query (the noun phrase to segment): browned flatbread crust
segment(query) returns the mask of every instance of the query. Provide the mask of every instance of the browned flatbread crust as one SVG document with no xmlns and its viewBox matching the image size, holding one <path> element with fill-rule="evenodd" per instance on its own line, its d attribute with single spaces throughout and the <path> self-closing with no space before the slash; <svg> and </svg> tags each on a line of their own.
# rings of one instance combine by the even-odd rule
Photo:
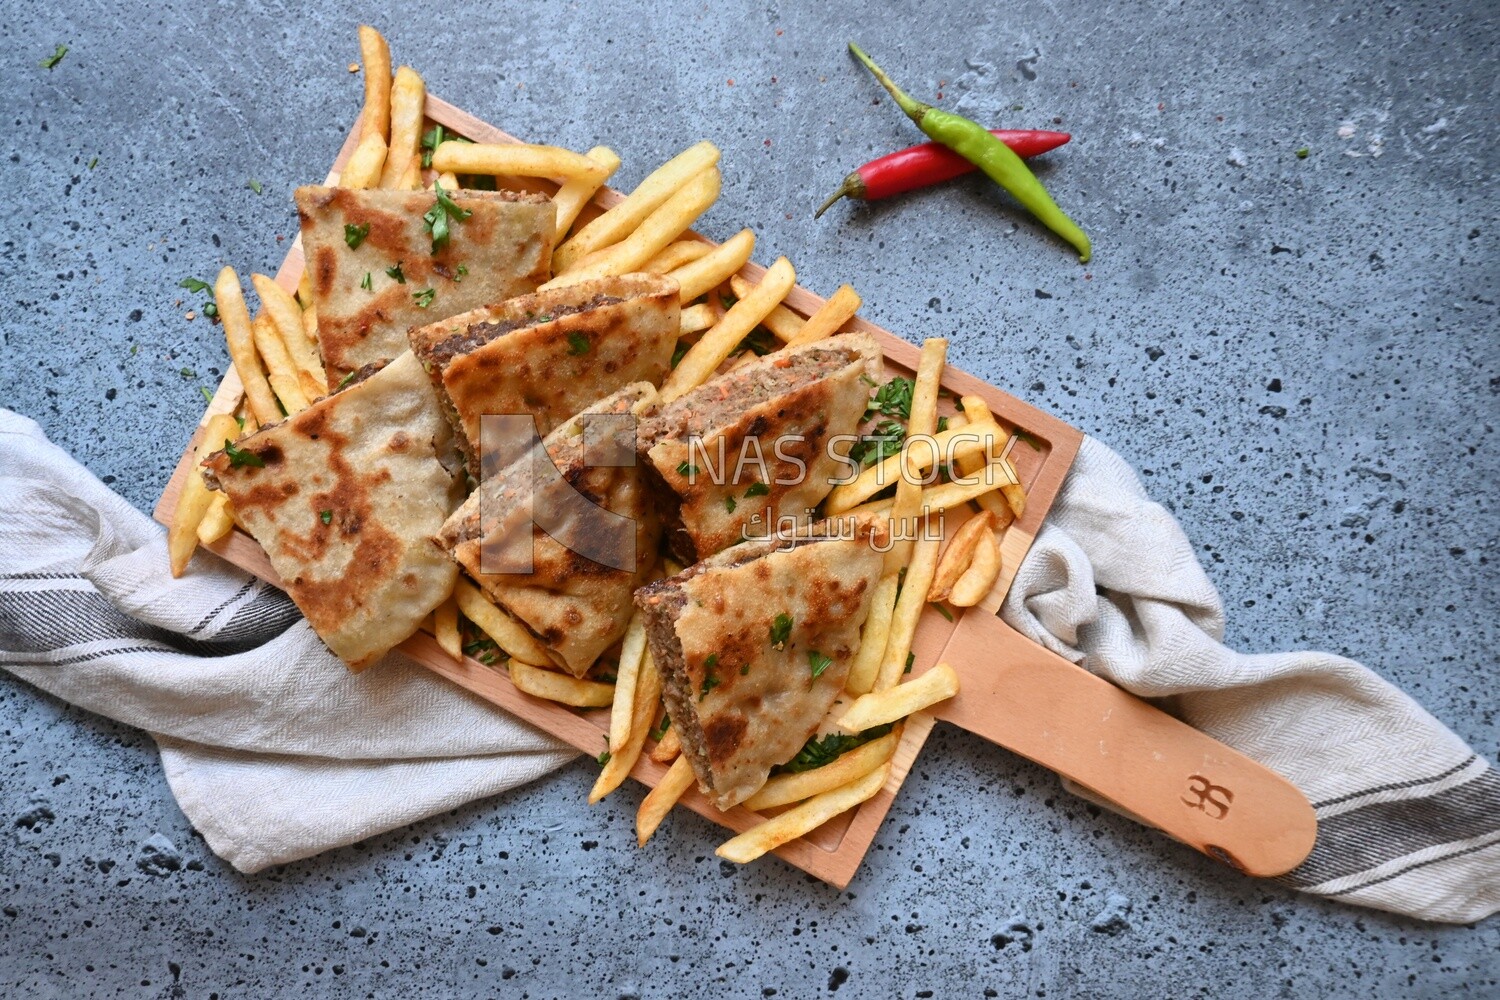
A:
<svg viewBox="0 0 1500 1000">
<path fill-rule="evenodd" d="M 646 381 L 658 386 L 668 373 L 672 352 L 681 331 L 678 282 L 664 275 L 634 274 L 583 282 L 491 304 L 409 331 L 410 343 L 450 405 L 447 411 L 454 423 L 474 476 L 479 476 L 480 417 L 493 414 L 532 414 L 543 436 L 593 402 L 632 382 Z"/>
<path fill-rule="evenodd" d="M 347 387 L 278 424 L 269 426 L 236 445 L 264 465 L 234 464 L 223 450 L 204 460 L 205 480 L 228 495 L 238 519 L 265 550 L 285 589 L 324 642 L 353 669 L 362 669 L 412 634 L 425 616 L 451 593 L 457 571 L 431 538 L 459 499 L 456 477 L 441 459 L 452 461 L 451 434 L 420 363 L 408 352 L 388 364 L 368 366 Z"/>
<path fill-rule="evenodd" d="M 654 395 L 654 387 L 645 382 L 632 384 L 587 408 L 586 414 L 611 414 L 627 418 L 597 433 L 582 431 L 582 414 L 555 429 L 542 444 L 560 476 L 547 482 L 538 474 L 531 454 L 486 480 L 438 532 L 437 541 L 496 604 L 527 628 L 544 645 L 556 666 L 582 677 L 605 650 L 622 638 L 632 612 L 632 591 L 646 580 L 656 561 L 661 529 L 653 498 L 638 465 L 598 464 L 606 453 L 629 462 L 635 460 L 633 408 Z M 485 572 L 492 562 L 529 553 L 530 572 Z M 609 551 L 620 557 L 614 566 L 600 563 L 585 554 Z M 600 516 L 599 508 L 629 520 Z M 538 521 L 552 519 L 545 530 Z"/>
<path fill-rule="evenodd" d="M 678 524 L 669 535 L 670 548 L 685 561 L 703 558 L 747 538 L 763 538 L 805 523 L 848 466 L 836 457 L 847 454 L 864 414 L 869 393 L 860 376 L 873 379 L 880 374 L 881 354 L 874 339 L 864 334 L 847 334 L 776 352 L 719 376 L 659 409 L 642 422 L 638 447 L 668 490 L 679 498 Z"/>
<path fill-rule="evenodd" d="M 871 536 L 884 539 L 870 522 L 859 522 L 856 529 L 834 537 L 807 536 L 746 542 L 692 566 L 679 575 L 641 588 L 634 599 L 645 617 L 651 653 L 663 680 L 663 697 L 703 793 L 722 810 L 744 801 L 764 784 L 772 767 L 794 758 L 842 692 L 884 557 Z M 771 630 L 782 613 L 793 620 L 783 649 L 773 645 Z M 815 678 L 812 665 L 823 657 L 831 660 Z"/>
<path fill-rule="evenodd" d="M 431 234 L 422 217 L 437 203 L 434 193 L 418 191 L 362 190 L 308 186 L 296 190 L 304 253 L 318 311 L 319 346 L 330 387 L 336 387 L 347 374 L 368 363 L 391 358 L 408 349 L 407 328 L 532 291 L 549 277 L 555 209 L 548 198 L 532 193 L 460 191 L 450 195 L 456 203 L 473 214 L 465 221 L 450 221 L 448 245 L 433 255 Z M 356 249 L 348 245 L 345 226 L 370 227 Z M 399 263 L 404 284 L 386 272 Z"/>
</svg>

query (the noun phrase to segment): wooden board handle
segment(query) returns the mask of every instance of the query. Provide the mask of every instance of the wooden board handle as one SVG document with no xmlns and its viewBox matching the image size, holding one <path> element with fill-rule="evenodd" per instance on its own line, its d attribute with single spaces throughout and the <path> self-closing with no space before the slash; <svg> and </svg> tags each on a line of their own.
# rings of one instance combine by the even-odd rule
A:
<svg viewBox="0 0 1500 1000">
<path fill-rule="evenodd" d="M 942 656 L 960 674 L 960 695 L 938 707 L 938 716 L 1047 767 L 1113 801 L 1136 818 L 1247 874 L 1272 877 L 1292 870 L 1310 853 L 1316 836 L 1316 816 L 1303 794 L 1281 775 L 1019 635 L 994 616 L 977 611 L 966 614 Z"/>
</svg>

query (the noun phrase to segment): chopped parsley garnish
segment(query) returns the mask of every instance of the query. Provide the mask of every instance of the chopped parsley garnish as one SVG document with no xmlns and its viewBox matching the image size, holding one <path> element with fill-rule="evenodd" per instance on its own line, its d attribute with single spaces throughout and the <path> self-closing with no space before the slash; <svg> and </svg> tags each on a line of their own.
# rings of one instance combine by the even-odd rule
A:
<svg viewBox="0 0 1500 1000">
<path fill-rule="evenodd" d="M 372 290 L 373 288 L 371 272 L 366 272 L 361 282 L 360 287 L 366 290 Z"/>
<path fill-rule="evenodd" d="M 909 651 L 907 655 L 903 674 L 909 674 L 914 666 L 915 658 L 915 654 Z"/>
<path fill-rule="evenodd" d="M 191 368 L 183 367 L 179 373 L 184 379 L 197 378 L 197 373 Z"/>
<path fill-rule="evenodd" d="M 259 468 L 265 468 L 265 462 L 260 456 L 248 450 L 236 447 L 232 441 L 226 438 L 224 446 L 224 451 L 232 467 L 242 467 L 247 466 Z"/>
<path fill-rule="evenodd" d="M 816 769 L 832 762 L 844 753 L 886 735 L 893 729 L 890 723 L 865 730 L 856 735 L 833 732 L 810 738 L 792 760 L 772 770 L 779 773 L 798 773 Z"/>
<path fill-rule="evenodd" d="M 344 239 L 350 249 L 358 249 L 370 233 L 370 224 L 361 225 L 345 224 L 344 229 Z"/>
<path fill-rule="evenodd" d="M 487 665 L 492 665 L 496 663 L 499 657 L 499 648 L 493 640 L 486 636 L 465 644 L 462 648 L 463 653 L 474 658 Z"/>
<path fill-rule="evenodd" d="M 867 420 L 877 413 L 902 419 L 909 419 L 914 387 L 914 380 L 898 376 L 881 386 L 867 405 L 865 416 Z"/>
<path fill-rule="evenodd" d="M 98 165 L 99 159 L 96 155 L 88 162 L 88 169 L 93 170 Z"/>
<path fill-rule="evenodd" d="M 747 663 L 741 667 L 739 672 L 741 676 L 748 676 L 750 669 L 750 665 Z"/>
<path fill-rule="evenodd" d="M 1307 146 L 1297 149 L 1295 154 L 1298 159 L 1306 159 L 1310 154 L 1310 150 Z"/>
<path fill-rule="evenodd" d="M 952 614 L 945 606 L 940 603 L 933 603 L 931 606 L 935 608 L 948 622 L 953 622 L 954 618 Z"/>
<path fill-rule="evenodd" d="M 338 384 L 335 391 L 342 390 L 354 377 L 357 373 L 357 371 L 351 371 L 344 376 Z"/>
<path fill-rule="evenodd" d="M 886 420 L 877 425 L 870 433 L 864 435 L 850 448 L 849 457 L 864 466 L 876 465 L 888 457 L 899 453 L 905 437 L 905 428 L 899 423 L 893 420 Z"/>
<path fill-rule="evenodd" d="M 333 511 L 330 509 L 326 509 L 321 511 L 319 516 L 322 523 L 325 525 L 331 524 L 333 516 Z"/>
<path fill-rule="evenodd" d="M 213 286 L 208 283 L 194 277 L 188 277 L 179 282 L 179 287 L 183 288 L 194 294 L 206 291 L 212 292 Z"/>
<path fill-rule="evenodd" d="M 590 350 L 591 345 L 588 337 L 583 333 L 576 331 L 568 332 L 567 339 L 569 346 L 569 354 L 577 356 L 585 354 Z"/>
<path fill-rule="evenodd" d="M 946 416 L 940 416 L 937 421 L 936 428 L 936 433 L 943 433 L 948 429 L 949 423 L 949 418 Z"/>
<path fill-rule="evenodd" d="M 421 142 L 423 168 L 430 168 L 433 153 L 440 144 L 445 141 L 453 141 L 467 143 L 473 141 L 466 138 L 447 131 L 442 125 L 436 125 L 423 135 Z"/>
<path fill-rule="evenodd" d="M 429 288 L 413 294 L 413 298 L 417 306 L 424 309 L 430 306 L 436 293 L 435 288 Z"/>
<path fill-rule="evenodd" d="M 261 195 L 263 192 L 263 186 L 259 180 L 254 178 L 249 178 L 247 181 L 246 186 L 257 195 Z"/>
<path fill-rule="evenodd" d="M 536 317 L 535 318 L 538 324 L 551 322 L 554 318 L 552 314 L 543 314 Z"/>
<path fill-rule="evenodd" d="M 1013 436 L 1027 445 L 1036 451 L 1041 451 L 1043 446 L 1041 442 L 1031 434 L 1020 428 L 1016 427 L 1013 431 Z"/>
<path fill-rule="evenodd" d="M 859 377 L 861 381 L 870 387 L 875 388 L 879 386 L 879 383 L 867 374 L 862 373 Z"/>
<path fill-rule="evenodd" d="M 607 749 L 599 754 L 596 760 L 598 764 L 601 768 L 605 767 L 611 759 L 612 755 Z"/>
<path fill-rule="evenodd" d="M 726 495 L 724 498 L 724 505 L 728 513 L 734 513 L 737 508 L 737 503 L 733 496 Z"/>
<path fill-rule="evenodd" d="M 783 650 L 789 639 L 793 624 L 793 618 L 788 614 L 783 612 L 776 615 L 773 623 L 769 628 L 770 642 L 774 649 Z"/>
<path fill-rule="evenodd" d="M 386 274 L 400 284 L 406 284 L 406 277 L 399 262 L 384 271 Z"/>
<path fill-rule="evenodd" d="M 202 311 L 205 316 L 214 317 L 218 317 L 218 309 L 215 301 L 212 299 L 203 303 L 202 307 Z"/>
<path fill-rule="evenodd" d="M 681 476 L 690 478 L 697 475 L 699 468 L 685 461 L 677 466 L 676 471 Z"/>
<path fill-rule="evenodd" d="M 700 690 L 700 701 L 714 688 L 723 683 L 712 673 L 718 663 L 717 653 L 708 655 L 704 662 L 705 675 Z"/>
<path fill-rule="evenodd" d="M 213 393 L 206 387 L 200 385 L 200 392 L 208 403 L 212 403 L 213 399 Z"/>
<path fill-rule="evenodd" d="M 737 354 L 742 353 L 747 350 L 752 352 L 757 356 L 763 356 L 777 349 L 779 344 L 774 336 L 763 328 L 757 327 L 746 336 L 742 340 L 732 353 Z"/>
<path fill-rule="evenodd" d="M 744 495 L 747 498 L 766 495 L 770 494 L 770 487 L 766 484 L 761 482 L 757 482 L 748 487 Z"/>
<path fill-rule="evenodd" d="M 435 185 L 434 191 L 436 199 L 434 206 L 423 216 L 424 224 L 432 235 L 431 252 L 435 256 L 448 244 L 450 235 L 449 220 L 463 222 L 471 217 L 472 211 L 459 206 L 440 185 Z"/>
<path fill-rule="evenodd" d="M 469 273 L 467 266 L 461 264 L 457 268 L 454 276 L 452 280 L 456 283 L 461 282 L 464 277 Z"/>
<path fill-rule="evenodd" d="M 650 731 L 649 736 L 654 741 L 660 741 L 664 736 L 670 726 L 670 714 L 664 713 L 659 727 Z"/>
<path fill-rule="evenodd" d="M 812 679 L 817 679 L 835 661 L 815 650 L 808 650 L 808 657 Z"/>
<path fill-rule="evenodd" d="M 65 57 L 69 50 L 67 45 L 59 43 L 56 46 L 53 54 L 39 62 L 39 67 L 51 70 Z"/>
<path fill-rule="evenodd" d="M 674 349 L 670 363 L 670 368 L 675 369 L 689 349 L 689 345 L 679 342 Z"/>
</svg>

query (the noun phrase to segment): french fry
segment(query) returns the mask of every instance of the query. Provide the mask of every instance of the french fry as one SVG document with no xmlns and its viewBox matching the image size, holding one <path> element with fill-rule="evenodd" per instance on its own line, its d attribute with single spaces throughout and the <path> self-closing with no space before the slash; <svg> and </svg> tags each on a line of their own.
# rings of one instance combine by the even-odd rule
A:
<svg viewBox="0 0 1500 1000">
<path fill-rule="evenodd" d="M 651 759 L 659 763 L 668 763 L 677 758 L 681 753 L 681 743 L 677 728 L 670 725 L 663 736 L 651 750 L 650 755 Z"/>
<path fill-rule="evenodd" d="M 387 147 L 385 137 L 374 132 L 362 137 L 340 174 L 339 186 L 353 191 L 378 187 L 387 161 Z"/>
<path fill-rule="evenodd" d="M 613 150 L 604 146 L 596 146 L 588 151 L 587 158 L 600 165 L 604 170 L 603 176 L 597 179 L 590 177 L 578 177 L 567 180 L 557 191 L 553 198 L 556 214 L 556 222 L 554 232 L 554 246 L 563 243 L 569 231 L 584 207 L 594 196 L 602 185 L 620 166 L 620 158 Z"/>
<path fill-rule="evenodd" d="M 314 301 L 313 288 L 309 269 L 305 265 L 298 282 L 297 298 L 299 303 L 304 310 L 314 308 Z"/>
<path fill-rule="evenodd" d="M 863 777 L 890 759 L 896 749 L 900 736 L 900 730 L 893 730 L 885 735 L 846 752 L 830 763 L 812 770 L 780 775 L 770 778 L 762 788 L 742 803 L 747 809 L 757 812 L 802 801 L 815 795 L 830 791 Z"/>
<path fill-rule="evenodd" d="M 432 154 L 432 168 L 440 172 L 497 176 L 584 178 L 602 184 L 609 172 L 607 166 L 585 155 L 555 146 L 522 144 L 467 143 L 449 140 L 440 143 Z"/>
<path fill-rule="evenodd" d="M 583 257 L 594 251 L 619 243 L 638 228 L 658 208 L 694 177 L 717 164 L 720 152 L 711 142 L 703 141 L 688 148 L 652 172 L 622 201 L 586 225 L 571 239 L 556 248 L 552 261 L 554 273 L 562 273 Z"/>
<path fill-rule="evenodd" d="M 931 435 L 935 432 L 937 393 L 945 364 L 947 339 L 931 338 L 924 341 L 919 357 L 908 421 L 907 436 Z M 892 530 L 910 537 L 914 534 L 915 521 L 918 516 L 922 490 L 918 475 L 912 472 L 909 464 L 912 458 L 910 448 L 900 452 L 904 471 L 899 480 L 892 510 Z M 910 541 L 897 539 L 886 553 L 883 572 L 896 573 L 908 560 L 911 547 Z"/>
<path fill-rule="evenodd" d="M 847 732 L 856 733 L 872 727 L 899 720 L 954 696 L 959 692 L 959 682 L 956 673 L 947 663 L 940 663 L 913 680 L 890 688 L 882 692 L 863 695 L 854 702 L 837 724 Z"/>
<path fill-rule="evenodd" d="M 422 174 L 421 157 L 414 153 L 408 163 L 407 168 L 396 185 L 396 190 L 419 190 L 422 186 Z"/>
<path fill-rule="evenodd" d="M 267 380 L 289 416 L 307 408 L 309 401 L 301 385 L 299 372 L 292 362 L 275 324 L 267 313 L 261 313 L 252 321 L 252 330 L 256 347 L 267 368 Z"/>
<path fill-rule="evenodd" d="M 621 650 L 616 676 L 614 700 L 611 707 L 611 719 L 608 750 L 612 753 L 622 752 L 630 737 L 638 678 L 646 647 L 646 636 L 644 620 L 639 610 L 631 617 L 621 644 Z"/>
<path fill-rule="evenodd" d="M 629 738 L 619 752 L 612 750 L 589 795 L 589 803 L 593 805 L 619 787 L 637 762 L 657 709 L 662 687 L 661 679 L 648 650 L 643 657 L 637 681 Z"/>
<path fill-rule="evenodd" d="M 697 218 L 713 204 L 720 192 L 721 176 L 717 168 L 711 167 L 692 179 L 657 208 L 627 238 L 603 251 L 598 258 L 591 258 L 587 264 L 579 262 L 540 287 L 545 289 L 595 278 L 606 277 L 634 272 L 689 228 Z"/>
<path fill-rule="evenodd" d="M 459 190 L 459 182 L 457 176 L 451 172 L 443 172 L 434 178 L 433 188 L 441 187 L 444 191 L 454 191 Z"/>
<path fill-rule="evenodd" d="M 717 324 L 706 332 L 687 352 L 662 387 L 659 398 L 663 404 L 674 400 L 707 380 L 732 351 L 789 292 L 796 282 L 796 271 L 785 257 L 781 257 L 767 270 L 763 279 L 750 295 L 737 301 Z"/>
<path fill-rule="evenodd" d="M 926 596 L 930 588 L 936 565 L 941 538 L 936 537 L 921 537 L 913 545 L 911 558 L 892 619 L 890 633 L 873 689 L 876 693 L 885 690 L 900 682 L 920 615 L 927 605 Z"/>
<path fill-rule="evenodd" d="M 939 483 L 921 491 L 918 500 L 918 516 L 928 516 L 978 499 L 986 494 L 999 490 L 1012 474 L 1004 461 L 995 461 L 976 472 L 947 483 Z M 842 516 L 888 515 L 892 513 L 895 501 L 889 498 L 866 503 L 842 512 Z"/>
<path fill-rule="evenodd" d="M 708 303 L 702 303 L 681 309 L 680 318 L 680 335 L 685 335 L 711 328 L 719 319 L 718 312 Z"/>
<path fill-rule="evenodd" d="M 426 100 L 425 83 L 411 67 L 401 66 L 396 70 L 390 94 L 390 134 L 387 154 L 378 186 L 387 189 L 404 189 L 412 158 L 418 154 Z"/>
<path fill-rule="evenodd" d="M 1014 518 L 1021 518 L 1024 514 L 1026 497 L 1014 467 L 1004 455 L 1003 449 L 1007 440 L 1003 438 L 995 443 L 991 455 L 1000 457 L 1005 463 L 1008 474 L 1007 481 L 1001 485 L 1000 492 Z M 976 395 L 964 395 L 960 401 L 965 415 L 972 422 L 993 418 L 988 406 L 982 398 Z M 1003 523 L 1009 523 L 1007 518 Z"/>
<path fill-rule="evenodd" d="M 639 267 L 641 272 L 664 274 L 704 256 L 713 249 L 712 245 L 699 240 L 678 240 L 668 245 Z"/>
<path fill-rule="evenodd" d="M 532 696 L 580 708 L 599 708 L 609 706 L 614 694 L 613 686 L 605 683 L 580 679 L 567 674 L 537 666 L 512 658 L 509 662 L 509 673 L 512 682 L 517 689 Z"/>
<path fill-rule="evenodd" d="M 377 29 L 362 24 L 358 30 L 364 79 L 365 102 L 361 123 L 361 137 L 379 136 L 383 147 L 389 134 L 391 119 L 392 72 L 390 51 L 387 42 Z"/>
<path fill-rule="evenodd" d="M 458 606 L 451 596 L 433 610 L 433 634 L 440 648 L 456 661 L 461 661 L 463 657 L 458 618 Z"/>
<path fill-rule="evenodd" d="M 860 642 L 846 680 L 846 690 L 859 696 L 871 690 L 878 675 L 888 641 L 899 588 L 899 573 L 882 574 L 872 595 L 870 610 L 861 631 Z"/>
<path fill-rule="evenodd" d="M 1004 433 L 997 424 L 991 423 L 954 427 L 950 424 L 948 429 L 927 439 L 913 440 L 900 451 L 863 470 L 854 482 L 837 485 L 827 498 L 825 509 L 830 516 L 844 513 L 898 481 L 901 475 L 904 455 L 906 469 L 921 482 L 923 476 L 939 459 L 983 455 L 996 437 L 1003 439 Z M 932 446 L 925 446 L 929 439 Z"/>
<path fill-rule="evenodd" d="M 778 305 L 762 320 L 762 325 L 772 332 L 776 337 L 784 342 L 790 341 L 800 332 L 806 321 L 784 305 Z M 732 292 L 736 298 L 742 298 L 749 294 L 755 287 L 739 274 L 733 274 L 729 279 Z"/>
<path fill-rule="evenodd" d="M 722 844 L 716 851 L 716 855 L 736 863 L 747 863 L 784 844 L 815 829 L 832 818 L 878 795 L 892 770 L 888 763 L 843 787 L 817 795 L 802 804 L 756 826 Z"/>
<path fill-rule="evenodd" d="M 1004 483 L 1000 487 L 1000 491 L 1017 519 L 1024 516 L 1026 505 L 1026 492 L 1019 482 L 1019 476 L 1014 466 L 1008 458 L 1002 456 L 1001 460 L 1007 469 L 1009 481 Z"/>
<path fill-rule="evenodd" d="M 210 505 L 199 524 L 197 530 L 199 544 L 210 545 L 227 535 L 234 527 L 233 514 L 226 494 L 215 491 L 212 496 Z"/>
<path fill-rule="evenodd" d="M 271 278 L 258 273 L 252 275 L 252 281 L 266 313 L 270 316 L 295 367 L 299 383 L 307 400 L 315 399 L 327 393 L 326 377 L 314 346 L 307 337 L 302 320 L 302 312 L 295 299 Z"/>
<path fill-rule="evenodd" d="M 253 329 L 238 275 L 231 267 L 224 267 L 215 280 L 215 301 L 222 321 L 231 359 L 244 387 L 248 403 L 259 424 L 269 424 L 279 421 L 283 415 L 262 369 Z"/>
<path fill-rule="evenodd" d="M 210 507 L 215 493 L 209 490 L 199 473 L 199 463 L 211 453 L 222 448 L 224 441 L 234 435 L 236 428 L 235 420 L 225 413 L 210 418 L 194 452 L 194 459 L 178 496 L 173 518 L 168 534 L 169 566 L 173 578 L 182 576 L 198 543 L 198 530 L 200 523 Z"/>
<path fill-rule="evenodd" d="M 1001 569 L 1001 553 L 993 532 L 986 529 L 980 537 L 971 563 L 955 583 L 947 600 L 956 607 L 972 607 L 978 605 L 988 594 L 993 587 Z"/>
<path fill-rule="evenodd" d="M 315 346 L 318 342 L 317 310 L 315 305 L 310 302 L 303 308 L 301 317 L 305 338 Z M 327 389 L 325 385 L 323 392 L 326 393 Z"/>
<path fill-rule="evenodd" d="M 988 535 L 993 542 L 993 515 L 984 511 L 963 524 L 953 536 L 944 549 L 940 558 L 926 599 L 929 603 L 947 601 L 952 592 L 954 585 L 970 566 L 982 537 Z"/>
<path fill-rule="evenodd" d="M 844 284 L 807 321 L 797 335 L 787 342 L 787 347 L 796 347 L 831 336 L 853 317 L 862 304 L 862 299 L 851 285 Z"/>
<path fill-rule="evenodd" d="M 1001 496 L 993 492 L 986 492 L 975 498 L 976 502 L 995 518 L 994 530 L 1001 531 L 1014 520 L 1014 514 Z M 973 474 L 984 469 L 989 461 L 985 455 L 970 455 L 958 459 L 958 468 L 966 479 L 971 478 Z M 959 412 L 950 417 L 948 426 L 950 430 L 961 429 L 971 424 L 965 414 Z"/>
<path fill-rule="evenodd" d="M 637 825 L 638 846 L 644 846 L 676 803 L 693 783 L 695 779 L 689 760 L 684 756 L 679 756 L 658 784 L 643 800 L 638 810 Z"/>
<path fill-rule="evenodd" d="M 720 285 L 741 269 L 748 262 L 755 245 L 755 235 L 750 229 L 744 229 L 701 258 L 674 270 L 669 274 L 678 280 L 680 288 L 680 303 L 685 306 Z"/>
<path fill-rule="evenodd" d="M 551 661 L 546 651 L 532 635 L 507 614 L 495 606 L 468 580 L 460 578 L 455 585 L 453 598 L 464 615 L 495 642 L 509 657 L 529 663 L 546 663 Z"/>
</svg>

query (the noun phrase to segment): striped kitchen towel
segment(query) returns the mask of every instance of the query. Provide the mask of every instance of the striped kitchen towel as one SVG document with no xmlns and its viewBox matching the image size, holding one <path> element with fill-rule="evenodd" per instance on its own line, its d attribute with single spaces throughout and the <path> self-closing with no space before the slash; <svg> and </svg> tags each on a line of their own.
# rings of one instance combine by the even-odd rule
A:
<svg viewBox="0 0 1500 1000">
<path fill-rule="evenodd" d="M 1309 858 L 1280 881 L 1309 893 L 1437 921 L 1465 923 L 1500 910 L 1500 773 L 1409 697 L 1352 659 L 1319 652 L 1242 655 L 1223 646 L 1224 607 L 1174 516 L 1150 499 L 1130 465 L 1097 441 L 1087 439 L 1001 610 L 1006 622 L 1039 643 L 1163 708 L 1287 777 L 1307 795 L 1319 818 L 1318 838 Z M 1069 790 L 1109 806 L 1082 788 Z"/>
</svg>

